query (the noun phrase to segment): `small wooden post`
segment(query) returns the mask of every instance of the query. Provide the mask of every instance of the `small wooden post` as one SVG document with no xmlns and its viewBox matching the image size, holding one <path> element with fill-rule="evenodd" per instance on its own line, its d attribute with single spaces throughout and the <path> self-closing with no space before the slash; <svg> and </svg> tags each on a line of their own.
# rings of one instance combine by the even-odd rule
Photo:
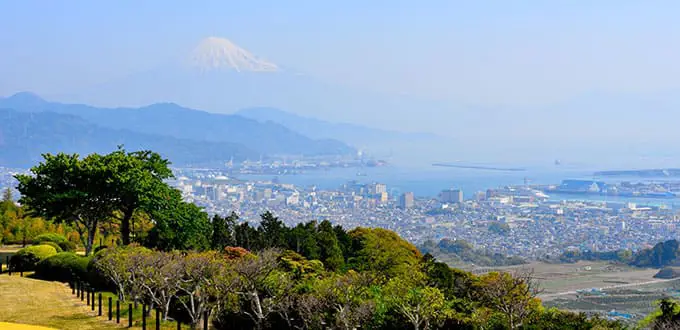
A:
<svg viewBox="0 0 680 330">
<path fill-rule="evenodd" d="M 98 316 L 102 316 L 102 293 L 99 293 L 98 296 Z"/>
<path fill-rule="evenodd" d="M 8 275 L 11 276 L 12 274 L 12 269 L 10 261 L 10 257 L 8 255 L 6 259 L 7 259 Z"/>
<path fill-rule="evenodd" d="M 108 320 L 111 321 L 113 316 L 112 309 L 112 297 L 108 297 Z"/>
<path fill-rule="evenodd" d="M 133 310 L 132 309 L 132 304 L 130 303 L 128 307 L 128 327 L 132 327 L 133 320 L 132 317 Z"/>
<path fill-rule="evenodd" d="M 143 303 L 142 306 L 142 330 L 146 330 L 146 304 Z"/>
<path fill-rule="evenodd" d="M 204 313 L 203 322 L 204 320 L 203 324 L 203 328 L 204 330 L 208 330 L 208 313 L 206 310 Z"/>
<path fill-rule="evenodd" d="M 160 330 L 160 311 L 157 307 L 156 312 L 156 330 Z"/>
<path fill-rule="evenodd" d="M 91 310 L 94 311 L 95 311 L 96 300 L 96 296 L 94 288 L 91 292 Z"/>
<path fill-rule="evenodd" d="M 90 289 L 88 286 L 86 289 L 87 300 L 87 304 L 89 307 L 90 303 Z"/>
<path fill-rule="evenodd" d="M 116 323 L 119 324 L 120 322 L 120 300 L 117 300 L 116 303 Z"/>
<path fill-rule="evenodd" d="M 181 323 L 178 319 L 177 322 L 177 330 L 181 330 Z"/>
</svg>

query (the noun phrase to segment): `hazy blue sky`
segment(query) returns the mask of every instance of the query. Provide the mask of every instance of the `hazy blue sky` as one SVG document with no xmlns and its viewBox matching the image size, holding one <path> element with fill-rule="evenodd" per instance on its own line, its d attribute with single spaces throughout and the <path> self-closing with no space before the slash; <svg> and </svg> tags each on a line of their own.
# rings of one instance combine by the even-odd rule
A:
<svg viewBox="0 0 680 330">
<path fill-rule="evenodd" d="M 351 0 L 339 1 L 222 1 L 18 1 L 0 0 L 0 96 L 26 89 L 47 94 L 64 92 L 150 68 L 184 56 L 201 39 L 208 36 L 225 37 L 258 55 L 279 64 L 295 68 L 328 81 L 357 87 L 481 105 L 532 105 L 559 102 L 591 92 L 653 94 L 678 90 L 680 83 L 680 23 L 677 19 L 680 8 L 678 1 L 450 1 Z"/>
</svg>

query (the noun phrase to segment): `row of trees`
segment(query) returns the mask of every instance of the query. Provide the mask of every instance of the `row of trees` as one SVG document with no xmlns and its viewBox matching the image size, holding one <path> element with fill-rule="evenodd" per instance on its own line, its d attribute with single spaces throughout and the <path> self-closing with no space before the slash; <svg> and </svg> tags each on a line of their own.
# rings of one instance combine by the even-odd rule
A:
<svg viewBox="0 0 680 330">
<path fill-rule="evenodd" d="M 218 251 L 193 252 L 161 251 L 135 246 L 104 249 L 93 257 L 95 268 L 119 294 L 120 298 L 146 302 L 148 306 L 159 308 L 164 316 L 198 324 L 206 311 L 217 328 L 229 329 L 342 329 L 371 328 L 376 329 L 529 328 L 550 322 L 555 318 L 567 318 L 580 329 L 587 329 L 595 325 L 605 328 L 619 328 L 618 324 L 554 310 L 545 311 L 537 297 L 540 290 L 530 271 L 523 269 L 512 274 L 495 272 L 479 276 L 451 268 L 428 255 L 422 256 L 415 247 L 390 231 L 382 229 L 357 228 L 347 232 L 339 226 L 348 238 L 348 256 L 339 267 L 330 267 L 317 259 L 309 259 L 290 249 L 269 245 L 253 253 L 240 247 L 225 246 Z M 225 242 L 225 238 L 215 234 L 213 244 Z M 284 236 L 280 243 L 284 245 L 293 236 Z M 283 227 L 283 232 L 291 233 L 296 229 Z M 250 227 L 254 233 L 266 230 Z M 559 324 L 552 324 L 551 328 L 559 329 Z M 310 222 L 302 226 L 314 227 Z"/>
<path fill-rule="evenodd" d="M 627 264 L 638 267 L 648 267 L 661 268 L 667 266 L 678 265 L 678 257 L 680 257 L 680 244 L 677 240 L 673 239 L 657 243 L 654 247 L 634 252 L 634 251 L 624 249 L 615 251 L 609 251 L 599 252 L 572 250 L 566 251 L 560 256 L 559 260 L 563 262 L 575 262 L 581 260 L 597 260 L 614 261 Z"/>
<path fill-rule="evenodd" d="M 10 189 L 5 189 L 2 194 L 2 198 L 0 201 L 0 244 L 20 244 L 25 246 L 33 242 L 36 237 L 45 233 L 57 233 L 66 237 L 76 242 L 79 240 L 79 235 L 73 227 L 67 224 L 50 222 L 40 217 L 31 216 L 25 209 L 15 203 L 14 198 Z"/>
</svg>

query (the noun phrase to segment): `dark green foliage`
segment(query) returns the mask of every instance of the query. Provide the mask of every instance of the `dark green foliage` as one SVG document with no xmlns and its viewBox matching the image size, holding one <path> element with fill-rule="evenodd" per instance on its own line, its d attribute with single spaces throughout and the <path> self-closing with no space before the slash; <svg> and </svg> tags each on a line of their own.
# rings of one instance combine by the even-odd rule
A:
<svg viewBox="0 0 680 330">
<path fill-rule="evenodd" d="M 305 224 L 300 223 L 290 230 L 288 236 L 287 248 L 305 256 L 307 259 L 320 259 L 320 254 L 319 247 L 315 237 L 316 233 L 316 221 L 312 221 Z"/>
<path fill-rule="evenodd" d="M 563 253 L 559 258 L 560 262 L 574 263 L 580 260 L 585 260 L 594 261 L 598 260 L 619 262 L 623 263 L 627 263 L 631 262 L 633 254 L 630 250 L 607 251 L 601 252 L 585 251 L 573 250 L 568 250 Z"/>
<path fill-rule="evenodd" d="M 95 255 L 99 252 L 108 248 L 106 245 L 100 245 L 102 246 L 98 246 L 94 249 L 93 254 Z"/>
<path fill-rule="evenodd" d="M 35 269 L 37 263 L 47 258 L 57 254 L 56 248 L 48 245 L 37 245 L 35 246 L 30 246 L 22 249 L 12 256 L 10 260 L 10 265 L 12 269 L 19 271 L 30 271 Z"/>
<path fill-rule="evenodd" d="M 121 146 L 119 149 L 105 156 L 103 162 L 108 171 L 107 190 L 115 192 L 112 201 L 116 206 L 119 214 L 122 244 L 127 246 L 130 242 L 130 231 L 131 221 L 135 213 L 140 210 L 151 212 L 158 203 L 158 199 L 163 198 L 162 190 L 167 189 L 167 184 L 163 181 L 174 176 L 168 166 L 170 162 L 162 157 L 157 153 L 149 151 L 126 152 Z"/>
<path fill-rule="evenodd" d="M 212 219 L 212 227 L 211 248 L 220 251 L 229 246 L 233 246 L 237 245 L 234 235 L 235 228 L 239 218 L 235 212 L 232 212 L 228 217 L 222 217 L 216 214 Z"/>
<path fill-rule="evenodd" d="M 36 277 L 47 280 L 67 282 L 71 280 L 73 274 L 80 278 L 86 278 L 88 273 L 88 266 L 90 258 L 79 256 L 71 252 L 62 252 L 41 261 L 36 265 L 35 272 Z"/>
<path fill-rule="evenodd" d="M 680 270 L 676 267 L 665 267 L 660 270 L 654 275 L 654 278 L 668 279 L 672 279 L 680 277 Z"/>
<path fill-rule="evenodd" d="M 581 260 L 598 260 L 615 261 L 629 264 L 633 266 L 642 267 L 650 267 L 659 268 L 676 265 L 678 264 L 678 256 L 680 256 L 680 243 L 674 239 L 663 242 L 659 242 L 652 249 L 645 249 L 634 253 L 629 250 L 625 250 L 598 252 L 573 250 L 566 251 L 558 258 L 563 262 L 575 262 Z"/>
<path fill-rule="evenodd" d="M 174 250 L 204 250 L 210 248 L 211 227 L 208 215 L 197 206 L 193 204 L 182 201 L 181 194 L 177 190 L 170 188 L 166 188 L 164 194 L 165 198 L 161 198 L 167 203 L 162 207 L 160 207 L 153 211 L 152 215 L 155 225 L 149 234 L 145 245 L 167 251 Z"/>
<path fill-rule="evenodd" d="M 331 223 L 326 220 L 319 225 L 319 229 L 316 238 L 319 248 L 320 259 L 329 270 L 334 271 L 342 269 L 345 263 L 344 257 L 334 230 Z"/>
<path fill-rule="evenodd" d="M 653 329 L 675 329 L 680 323 L 680 304 L 676 301 L 669 298 L 664 298 L 659 303 L 659 310 L 656 314 L 651 321 L 651 325 Z"/>
<path fill-rule="evenodd" d="M 281 220 L 274 216 L 271 212 L 267 211 L 261 215 L 261 221 L 258 230 L 262 239 L 262 248 L 283 247 L 286 243 L 286 237 L 288 233 L 288 229 Z"/>
<path fill-rule="evenodd" d="M 632 265 L 640 267 L 654 267 L 658 268 L 673 264 L 680 254 L 678 250 L 679 244 L 677 240 L 669 240 L 667 241 L 658 243 L 651 249 L 646 249 L 639 252 L 634 258 Z"/>
<path fill-rule="evenodd" d="M 64 241 L 66 242 L 62 242 L 58 243 L 58 244 L 63 251 L 66 252 L 72 252 L 76 251 L 76 244 L 70 241 Z"/>
<path fill-rule="evenodd" d="M 62 235 L 61 235 L 54 233 L 47 233 L 36 236 L 33 240 L 33 244 L 37 245 L 42 243 L 45 242 L 52 242 L 58 244 L 69 241 Z"/>
<path fill-rule="evenodd" d="M 474 275 L 468 272 L 450 267 L 445 263 L 437 261 L 432 255 L 426 254 L 423 258 L 423 263 L 422 267 L 428 279 L 430 285 L 439 289 L 444 294 L 447 299 L 453 299 L 457 298 L 471 300 L 474 296 Z"/>
<path fill-rule="evenodd" d="M 234 236 L 236 241 L 237 245 L 244 248 L 248 250 L 254 251 L 262 249 L 262 239 L 259 231 L 255 228 L 250 226 L 248 222 L 243 222 L 236 227 Z"/>
<path fill-rule="evenodd" d="M 16 175 L 19 184 L 17 188 L 22 194 L 20 202 L 28 206 L 32 213 L 61 222 L 76 223 L 78 227 L 84 229 L 81 235 L 87 255 L 91 252 L 96 232 L 101 221 L 109 219 L 116 210 L 115 200 L 115 191 L 109 190 L 110 173 L 103 156 L 94 154 L 81 159 L 76 153 L 71 155 L 62 153 L 55 155 L 47 154 L 43 155 L 44 161 L 30 169 L 33 175 Z"/>
</svg>

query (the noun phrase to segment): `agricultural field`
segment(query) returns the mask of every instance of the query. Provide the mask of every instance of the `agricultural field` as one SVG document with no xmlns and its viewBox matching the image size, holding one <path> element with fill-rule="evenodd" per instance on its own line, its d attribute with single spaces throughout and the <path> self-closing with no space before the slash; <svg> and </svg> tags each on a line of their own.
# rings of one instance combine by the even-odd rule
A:
<svg viewBox="0 0 680 330">
<path fill-rule="evenodd" d="M 543 291 L 540 296 L 546 307 L 555 307 L 568 310 L 610 316 L 632 323 L 640 320 L 656 309 L 656 302 L 665 297 L 680 297 L 680 279 L 667 280 L 653 278 L 659 269 L 645 269 L 607 262 L 592 262 L 582 261 L 574 264 L 557 264 L 535 263 L 519 266 L 498 268 L 494 269 L 513 272 L 521 269 L 532 270 Z"/>
</svg>

